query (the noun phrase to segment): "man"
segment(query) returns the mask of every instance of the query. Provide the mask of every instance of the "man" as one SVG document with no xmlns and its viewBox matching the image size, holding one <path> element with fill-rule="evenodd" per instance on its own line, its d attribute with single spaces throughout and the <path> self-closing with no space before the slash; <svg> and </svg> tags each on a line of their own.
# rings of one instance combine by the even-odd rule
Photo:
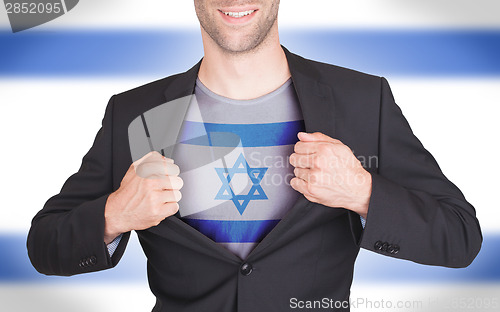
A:
<svg viewBox="0 0 500 312">
<path fill-rule="evenodd" d="M 482 238 L 475 211 L 458 189 L 443 175 L 435 161 L 415 137 L 394 101 L 385 79 L 301 58 L 280 46 L 277 22 L 279 1 L 226 1 L 194 0 L 204 46 L 204 59 L 185 73 L 169 77 L 112 97 L 107 107 L 102 126 L 79 171 L 68 179 L 59 194 L 51 198 L 33 220 L 27 242 L 30 259 L 37 270 L 45 274 L 70 275 L 112 268 L 120 260 L 132 229 L 136 231 L 148 260 L 148 273 L 151 290 L 158 299 L 153 311 L 286 311 L 294 308 L 294 300 L 318 301 L 327 298 L 331 310 L 347 310 L 354 262 L 360 247 L 383 254 L 420 263 L 453 267 L 465 267 L 471 263 L 480 249 Z M 216 164 L 203 166 L 212 175 L 194 177 L 182 169 L 189 167 L 193 151 L 216 151 L 227 143 L 227 136 L 218 142 L 212 134 L 223 128 L 241 138 L 238 144 L 229 144 L 235 155 L 212 158 Z M 134 126 L 140 124 L 144 126 L 142 143 L 147 139 L 152 150 L 165 152 L 154 142 L 151 125 L 154 116 L 161 121 L 163 135 L 177 137 L 175 150 L 166 157 L 157 152 L 134 153 Z M 153 114 L 160 106 L 182 111 L 182 126 L 165 114 Z M 278 167 L 277 160 L 263 167 L 263 156 L 286 157 L 293 167 Z M 251 183 L 235 194 L 236 174 L 247 173 Z M 293 175 L 286 183 L 264 183 L 263 178 L 272 171 L 282 178 Z M 194 94 L 197 98 L 188 105 L 181 100 Z M 362 164 L 360 159 L 377 159 L 376 164 Z M 195 140 L 205 134 L 208 142 Z M 279 135 L 268 129 L 280 129 Z"/>
</svg>

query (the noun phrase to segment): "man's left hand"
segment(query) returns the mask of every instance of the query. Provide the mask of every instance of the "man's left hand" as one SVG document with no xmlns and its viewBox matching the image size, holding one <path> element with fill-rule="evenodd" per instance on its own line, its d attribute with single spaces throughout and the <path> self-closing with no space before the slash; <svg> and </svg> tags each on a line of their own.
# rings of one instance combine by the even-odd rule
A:
<svg viewBox="0 0 500 312">
<path fill-rule="evenodd" d="M 295 167 L 294 171 L 295 177 L 291 179 L 290 184 L 292 188 L 301 193 L 310 201 L 331 207 L 342 207 L 353 211 L 366 218 L 371 193 L 372 183 L 371 174 L 364 169 L 349 147 L 339 141 L 319 132 L 311 133 L 299 132 L 298 136 L 299 140 L 295 145 L 289 161 Z"/>
</svg>

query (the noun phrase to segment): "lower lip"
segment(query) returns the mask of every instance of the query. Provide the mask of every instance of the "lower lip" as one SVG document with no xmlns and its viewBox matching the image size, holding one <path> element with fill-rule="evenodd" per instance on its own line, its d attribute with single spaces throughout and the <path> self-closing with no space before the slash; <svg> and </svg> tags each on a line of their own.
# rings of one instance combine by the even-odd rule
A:
<svg viewBox="0 0 500 312">
<path fill-rule="evenodd" d="M 258 10 L 256 10 L 250 14 L 243 17 L 236 18 L 231 16 L 227 15 L 220 11 L 219 12 L 222 16 L 223 20 L 231 24 L 242 24 L 247 22 L 252 19 Z"/>
</svg>

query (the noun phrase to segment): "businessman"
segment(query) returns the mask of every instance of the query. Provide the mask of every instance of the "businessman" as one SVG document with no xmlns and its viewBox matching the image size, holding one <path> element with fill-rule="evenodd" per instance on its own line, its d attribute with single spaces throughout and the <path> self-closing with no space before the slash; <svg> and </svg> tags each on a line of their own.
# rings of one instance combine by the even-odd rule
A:
<svg viewBox="0 0 500 312">
<path fill-rule="evenodd" d="M 464 268 L 474 260 L 482 243 L 481 230 L 473 209 L 457 187 L 444 176 L 433 157 L 414 135 L 393 98 L 387 81 L 383 78 L 305 59 L 280 46 L 277 21 L 279 0 L 220 1 L 194 0 L 196 11 L 200 23 L 204 50 L 203 60 L 187 71 L 111 97 L 101 127 L 79 170 L 66 181 L 60 193 L 50 198 L 33 220 L 27 242 L 30 259 L 39 272 L 51 275 L 71 275 L 113 268 L 121 258 L 132 230 L 136 231 L 148 261 L 149 286 L 157 299 L 154 311 L 293 311 L 292 300 L 317 301 L 327 298 L 331 304 L 327 309 L 347 311 L 354 263 L 360 247 L 389 256 L 425 264 Z M 214 157 L 202 166 L 193 166 L 194 155 L 207 155 L 229 147 L 222 157 Z M 219 133 L 235 134 L 238 144 L 228 144 L 230 136 Z M 166 145 L 175 145 L 174 150 L 165 152 Z M 375 163 L 363 160 L 376 159 Z"/>
</svg>

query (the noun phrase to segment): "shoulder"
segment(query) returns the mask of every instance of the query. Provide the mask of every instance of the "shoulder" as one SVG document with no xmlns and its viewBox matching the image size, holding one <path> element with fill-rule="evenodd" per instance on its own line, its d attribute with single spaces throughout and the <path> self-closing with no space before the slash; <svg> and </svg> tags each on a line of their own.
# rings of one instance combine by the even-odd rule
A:
<svg viewBox="0 0 500 312">
<path fill-rule="evenodd" d="M 164 92 L 169 86 L 180 74 L 176 74 L 154 81 L 153 81 L 115 95 L 115 101 L 120 102 L 125 102 L 136 101 L 147 102 L 151 101 L 155 102 L 159 101 L 163 101 L 165 97 Z"/>
<path fill-rule="evenodd" d="M 180 73 L 145 84 L 113 96 L 111 102 L 113 105 L 113 116 L 121 124 L 128 124 L 137 117 L 146 112 L 169 101 L 174 100 L 176 96 L 179 98 L 183 96 L 188 95 L 190 86 L 190 80 L 186 79 L 186 73 Z"/>
<path fill-rule="evenodd" d="M 336 65 L 326 63 L 306 58 L 296 54 L 290 53 L 290 61 L 294 63 L 296 68 L 305 75 L 312 77 L 324 84 L 334 87 L 335 89 L 342 88 L 352 89 L 353 91 L 363 89 L 367 92 L 367 89 L 380 90 L 381 85 L 383 78 L 379 76 Z"/>
</svg>

